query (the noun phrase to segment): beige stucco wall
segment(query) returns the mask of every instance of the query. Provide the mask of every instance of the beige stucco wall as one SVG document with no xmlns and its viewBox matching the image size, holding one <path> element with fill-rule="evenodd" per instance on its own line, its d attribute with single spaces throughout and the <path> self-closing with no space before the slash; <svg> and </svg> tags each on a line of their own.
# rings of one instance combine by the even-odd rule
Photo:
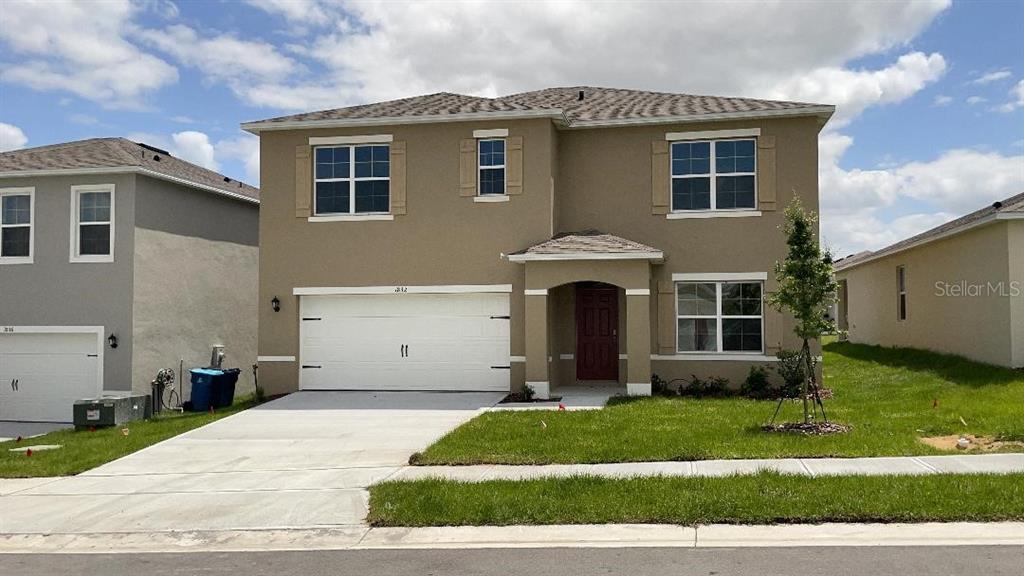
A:
<svg viewBox="0 0 1024 576">
<path fill-rule="evenodd" d="M 1019 219 L 1007 221 L 1008 233 L 1009 274 L 1012 292 L 1018 294 L 1016 297 L 1011 297 L 1011 318 L 1012 366 L 1018 368 L 1024 367 L 1024 220 Z"/>
<path fill-rule="evenodd" d="M 179 361 L 184 363 L 183 388 L 188 399 L 189 368 L 208 366 L 213 345 L 225 345 L 225 368 L 239 368 L 241 372 L 235 394 L 246 394 L 253 390 L 251 366 L 256 362 L 257 323 L 256 318 L 258 274 L 258 205 L 226 198 L 161 181 L 140 177 L 137 190 L 134 268 L 132 388 L 139 393 L 150 393 L 150 383 L 159 369 L 170 368 L 179 372 Z"/>
<path fill-rule="evenodd" d="M 513 360 L 511 373 L 514 390 L 527 380 L 570 381 L 559 357 L 572 342 L 565 336 L 574 326 L 570 299 L 557 290 L 545 297 L 524 295 L 524 289 L 553 288 L 578 280 L 604 281 L 623 288 L 650 289 L 650 296 L 622 297 L 619 322 L 627 322 L 628 311 L 648 310 L 648 319 L 629 326 L 620 342 L 625 354 L 634 330 L 647 330 L 631 340 L 654 354 L 671 353 L 662 332 L 674 334 L 674 306 L 658 306 L 658 287 L 677 273 L 753 272 L 770 274 L 775 262 L 785 256 L 785 241 L 780 229 L 784 207 L 795 192 L 809 209 L 817 210 L 817 119 L 809 118 L 579 130 L 556 130 L 548 120 L 508 121 L 264 132 L 261 136 L 261 172 L 262 190 L 259 317 L 261 356 L 298 356 L 298 298 L 291 295 L 294 287 L 474 284 L 511 284 L 511 355 L 546 359 L 534 367 Z M 651 143 L 669 132 L 731 129 L 755 128 L 776 140 L 776 208 L 757 217 L 670 220 L 651 211 Z M 407 212 L 391 221 L 313 222 L 295 216 L 295 147 L 306 144 L 309 136 L 392 134 L 394 140 L 407 142 Z M 479 203 L 459 195 L 459 140 L 486 128 L 506 128 L 524 141 L 524 192 L 505 203 Z M 552 233 L 596 229 L 645 243 L 665 251 L 664 263 L 633 262 L 643 273 L 623 273 L 621 263 L 597 262 L 552 265 L 541 280 L 533 271 L 538 263 L 514 264 L 499 257 L 549 238 Z M 746 371 L 751 362 L 674 360 L 662 357 L 623 365 L 619 373 L 646 383 L 652 369 L 667 378 L 695 374 L 710 376 Z M 797 348 L 788 319 L 765 309 L 765 352 L 770 355 L 781 346 Z M 261 381 L 274 393 L 297 388 L 296 362 L 261 363 Z M 276 296 L 282 301 L 281 312 L 271 312 L 270 299 Z M 775 286 L 769 277 L 766 291 Z"/>
<path fill-rule="evenodd" d="M 1020 308 L 1022 296 L 1013 297 L 987 293 L 986 285 L 1000 285 L 1010 289 L 1009 225 L 1005 222 L 997 222 L 872 261 L 837 273 L 837 278 L 847 282 L 849 339 L 853 342 L 919 348 L 961 355 L 978 361 L 1011 366 L 1011 324 L 1014 318 L 1010 308 Z M 907 319 L 898 321 L 897 302 L 897 268 L 906 265 L 907 299 Z M 957 290 L 964 291 L 964 285 L 980 287 L 981 293 L 974 295 L 957 294 Z"/>
</svg>

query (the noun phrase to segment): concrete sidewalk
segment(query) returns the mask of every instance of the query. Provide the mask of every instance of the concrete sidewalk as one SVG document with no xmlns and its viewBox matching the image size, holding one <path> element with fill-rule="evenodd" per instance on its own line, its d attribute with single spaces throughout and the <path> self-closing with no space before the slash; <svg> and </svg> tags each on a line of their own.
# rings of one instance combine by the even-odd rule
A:
<svg viewBox="0 0 1024 576">
<path fill-rule="evenodd" d="M 692 461 L 557 465 L 528 465 L 422 466 L 405 467 L 388 479 L 393 480 L 412 480 L 426 478 L 442 478 L 470 482 L 493 480 L 523 480 L 550 477 L 565 477 L 587 475 L 621 478 L 640 476 L 712 477 L 768 471 L 811 476 L 844 475 L 917 475 L 967 473 L 1024 473 L 1024 454 L 1017 453 L 1002 454 L 987 454 L 905 457 L 851 458 L 814 458 Z"/>
<path fill-rule="evenodd" d="M 769 525 L 706 525 L 700 526 L 656 525 L 579 525 L 394 528 L 344 527 L 319 529 L 279 530 L 155 532 L 151 533 L 33 534 L 0 535 L 0 554 L 29 553 L 102 553 L 219 552 L 316 550 L 538 548 L 634 548 L 667 547 L 688 548 L 733 547 L 935 546 L 1024 545 L 1024 522 L 978 523 L 960 523 Z"/>
</svg>

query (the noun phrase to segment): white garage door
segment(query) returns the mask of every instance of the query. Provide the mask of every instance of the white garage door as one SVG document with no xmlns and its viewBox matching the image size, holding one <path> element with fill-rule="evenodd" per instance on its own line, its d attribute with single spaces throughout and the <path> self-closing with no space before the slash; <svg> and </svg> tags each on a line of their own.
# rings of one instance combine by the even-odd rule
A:
<svg viewBox="0 0 1024 576">
<path fill-rule="evenodd" d="M 0 333 L 0 420 L 52 422 L 72 422 L 74 400 L 98 396 L 101 391 L 98 339 L 96 333 Z"/>
<path fill-rule="evenodd" d="M 355 390 L 509 391 L 509 295 L 505 293 L 471 293 L 467 294 L 386 294 L 302 296 L 300 315 L 300 388 L 310 390 L 340 389 Z"/>
</svg>

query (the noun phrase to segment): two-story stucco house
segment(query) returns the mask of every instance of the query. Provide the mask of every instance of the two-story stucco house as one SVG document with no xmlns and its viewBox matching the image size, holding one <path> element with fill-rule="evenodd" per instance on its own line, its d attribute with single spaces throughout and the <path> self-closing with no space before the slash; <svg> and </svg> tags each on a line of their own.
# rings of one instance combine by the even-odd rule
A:
<svg viewBox="0 0 1024 576">
<path fill-rule="evenodd" d="M 70 422 L 74 400 L 127 391 L 148 395 L 151 382 L 159 369 L 209 365 L 213 346 L 224 345 L 228 365 L 243 368 L 240 389 L 252 388 L 249 366 L 256 360 L 256 328 L 259 192 L 255 188 L 171 156 L 168 152 L 120 138 L 99 138 L 1 153 L 0 163 L 0 420 Z M 182 390 L 187 399 L 189 387 L 186 373 Z"/>
<path fill-rule="evenodd" d="M 559 385 L 597 381 L 625 384 L 630 394 L 650 394 L 652 377 L 723 376 L 738 385 L 753 364 L 771 362 L 780 346 L 797 348 L 788 318 L 764 307 L 762 296 L 773 288 L 772 266 L 785 255 L 783 208 L 795 193 L 810 210 L 818 207 L 817 135 L 835 108 L 824 105 L 572 86 L 489 99 L 445 93 L 246 123 L 243 128 L 260 136 L 262 189 L 259 317 L 261 381 L 275 392 L 306 389 L 442 390 L 518 390 L 527 385 L 543 398 Z"/>
</svg>

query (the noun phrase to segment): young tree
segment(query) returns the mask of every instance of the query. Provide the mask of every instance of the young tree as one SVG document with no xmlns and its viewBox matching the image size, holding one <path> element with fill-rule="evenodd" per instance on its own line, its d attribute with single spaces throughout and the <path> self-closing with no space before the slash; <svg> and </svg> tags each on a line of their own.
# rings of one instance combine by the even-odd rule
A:
<svg viewBox="0 0 1024 576">
<path fill-rule="evenodd" d="M 810 423 L 808 400 L 809 391 L 817 392 L 816 378 L 809 342 L 818 339 L 823 332 L 834 330 L 833 321 L 827 316 L 827 309 L 836 299 L 838 286 L 834 278 L 831 253 L 827 250 L 822 250 L 816 238 L 817 215 L 804 209 L 798 197 L 794 196 L 785 213 L 786 221 L 783 230 L 787 237 L 788 253 L 785 260 L 775 264 L 775 277 L 779 287 L 775 292 L 767 294 L 767 302 L 776 310 L 790 312 L 797 321 L 793 331 L 802 341 L 801 353 L 806 367 L 807 376 L 804 381 L 802 390 L 804 423 Z"/>
</svg>

